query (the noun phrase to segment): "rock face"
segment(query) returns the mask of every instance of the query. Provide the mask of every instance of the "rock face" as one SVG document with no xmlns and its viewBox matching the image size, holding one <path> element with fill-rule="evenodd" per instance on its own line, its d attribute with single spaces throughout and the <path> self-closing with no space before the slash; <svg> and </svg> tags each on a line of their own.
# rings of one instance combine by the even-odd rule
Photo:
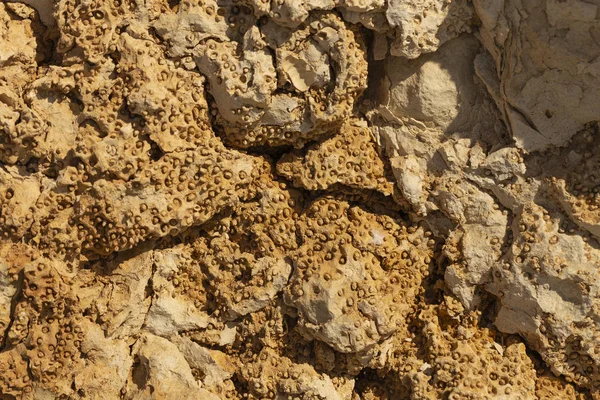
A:
<svg viewBox="0 0 600 400">
<path fill-rule="evenodd" d="M 289 290 L 286 294 L 286 303 L 299 309 L 299 329 L 310 337 L 320 340 L 339 352 L 346 353 L 364 352 L 402 328 L 406 329 L 406 318 L 414 307 L 433 255 L 424 238 L 426 233 L 418 226 L 401 226 L 391 218 L 384 215 L 377 216 L 358 207 L 352 207 L 346 202 L 325 198 L 317 200 L 308 206 L 298 222 L 300 236 L 308 239 L 299 249 L 294 261 L 295 272 L 290 280 Z"/>
<path fill-rule="evenodd" d="M 550 147 L 565 145 L 586 124 L 597 120 L 600 106 L 595 99 L 599 95 L 600 81 L 598 58 L 600 46 L 595 38 L 598 30 L 598 11 L 600 4 L 596 1 L 569 0 L 535 1 L 475 1 L 474 5 L 481 20 L 480 37 L 488 52 L 480 55 L 476 63 L 478 73 L 486 78 L 482 79 L 495 95 L 517 145 L 527 151 L 544 150 Z"/>
<path fill-rule="evenodd" d="M 0 399 L 308 399 L 335 400 L 447 399 L 600 399 L 600 127 L 600 45 L 600 2 L 593 0 L 426 0 L 316 1 L 196 0 L 166 1 L 11 0 L 0 3 Z"/>
</svg>

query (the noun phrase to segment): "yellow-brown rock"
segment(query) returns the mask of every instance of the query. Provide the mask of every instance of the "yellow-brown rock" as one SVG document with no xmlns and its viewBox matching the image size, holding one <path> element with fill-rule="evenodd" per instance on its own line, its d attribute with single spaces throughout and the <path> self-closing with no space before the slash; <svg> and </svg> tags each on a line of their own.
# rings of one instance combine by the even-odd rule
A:
<svg viewBox="0 0 600 400">
<path fill-rule="evenodd" d="M 599 70 L 600 6 L 599 0 L 317 0 L 10 0 L 0 1 L 0 400 L 121 399 L 293 400 L 600 399 L 600 185 Z"/>
</svg>

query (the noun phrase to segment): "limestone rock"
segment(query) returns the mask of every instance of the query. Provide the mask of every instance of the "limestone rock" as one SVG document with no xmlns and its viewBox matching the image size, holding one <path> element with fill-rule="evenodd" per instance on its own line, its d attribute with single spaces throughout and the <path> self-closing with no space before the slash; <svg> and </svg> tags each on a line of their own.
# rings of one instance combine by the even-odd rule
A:
<svg viewBox="0 0 600 400">
<path fill-rule="evenodd" d="M 258 356 L 265 368 L 255 364 L 243 369 L 243 377 L 250 384 L 251 392 L 259 396 L 274 393 L 270 397 L 294 396 L 302 398 L 316 398 L 328 400 L 351 400 L 353 381 L 342 378 L 336 379 L 335 383 L 326 375 L 318 374 L 311 366 L 304 364 L 295 364 L 286 357 L 279 356 L 267 348 Z"/>
<path fill-rule="evenodd" d="M 127 338 L 138 333 L 145 321 L 151 302 L 147 288 L 152 277 L 152 252 L 148 251 L 140 254 L 125 253 L 123 259 L 115 259 L 116 267 L 112 270 L 109 281 L 101 290 L 97 298 L 90 299 L 99 313 L 98 321 L 103 323 L 103 327 L 108 338 Z M 85 304 L 86 287 L 81 287 L 80 292 L 81 302 Z M 91 290 L 90 297 L 98 295 L 96 290 Z"/>
<path fill-rule="evenodd" d="M 202 382 L 204 386 L 211 387 L 220 385 L 225 381 L 231 377 L 237 368 L 226 354 L 217 350 L 211 350 L 201 347 L 196 343 L 184 337 L 178 345 L 179 349 L 192 369 L 199 371 L 202 377 Z"/>
<path fill-rule="evenodd" d="M 182 331 L 204 328 L 208 325 L 209 320 L 208 315 L 197 308 L 195 302 L 190 300 L 190 296 L 181 296 L 177 289 L 179 285 L 177 275 L 186 263 L 190 257 L 185 248 L 177 248 L 153 253 L 151 262 L 155 265 L 156 271 L 152 277 L 152 287 L 154 294 L 145 322 L 145 329 L 156 335 L 168 337 Z"/>
<path fill-rule="evenodd" d="M 19 7 L 18 3 L 14 5 L 3 3 L 0 9 L 0 33 L 4 39 L 0 43 L 0 65 L 3 69 L 12 64 L 35 64 L 37 56 L 37 45 L 34 33 L 34 22 L 26 18 L 20 19 L 10 11 L 15 11 L 15 6 Z"/>
<path fill-rule="evenodd" d="M 465 1 L 421 0 L 408 2 L 401 0 L 389 0 L 386 12 L 386 18 L 390 26 L 396 29 L 394 40 L 391 44 L 391 55 L 400 56 L 410 59 L 414 59 L 424 53 L 428 53 L 436 50 L 445 42 L 457 36 L 462 32 L 470 31 L 469 20 L 473 12 L 469 3 Z"/>
<path fill-rule="evenodd" d="M 496 325 L 503 331 L 522 334 L 541 354 L 553 370 L 571 377 L 578 385 L 593 386 L 599 380 L 594 366 L 598 364 L 594 350 L 597 332 L 593 322 L 596 308 L 594 291 L 596 291 L 598 251 L 585 242 L 582 236 L 560 232 L 559 225 L 546 210 L 536 205 L 532 204 L 524 207 L 513 222 L 514 241 L 508 254 L 494 269 L 494 281 L 489 284 L 489 289 L 500 297 L 502 305 L 496 319 Z"/>
<path fill-rule="evenodd" d="M 130 376 L 125 398 L 132 399 L 140 399 L 144 398 L 157 399 L 173 396 L 184 398 L 188 397 L 215 400 L 220 399 L 216 395 L 202 388 L 199 382 L 195 380 L 189 365 L 184 357 L 178 350 L 176 345 L 165 339 L 150 334 L 146 334 L 139 338 L 133 349 L 133 353 L 138 361 Z"/>
<path fill-rule="evenodd" d="M 480 30 L 482 41 L 494 60 L 494 65 L 480 63 L 483 68 L 496 70 L 482 72 L 496 77 L 492 90 L 501 94 L 501 109 L 517 146 L 528 151 L 536 151 L 567 144 L 570 138 L 588 122 L 595 121 L 600 110 L 596 98 L 600 89 L 597 58 L 599 47 L 592 34 L 598 29 L 598 3 L 577 0 L 563 1 L 516 1 L 510 0 L 497 2 L 476 0 L 473 4 L 483 24 Z"/>
<path fill-rule="evenodd" d="M 298 309 L 302 328 L 309 336 L 322 341 L 342 353 L 365 351 L 387 337 L 405 324 L 404 319 L 411 309 L 420 291 L 419 286 L 428 271 L 431 254 L 421 228 L 403 226 L 384 216 L 377 216 L 345 202 L 323 197 L 311 204 L 299 222 L 302 235 L 316 241 L 316 246 L 310 242 L 300 247 L 294 263 L 295 268 L 286 297 L 286 302 Z M 384 309 L 381 304 L 389 304 Z"/>
<path fill-rule="evenodd" d="M 483 285 L 491 280 L 491 269 L 501 256 L 503 250 L 501 244 L 507 229 L 508 220 L 507 213 L 501 211 L 491 196 L 474 186 L 464 182 L 459 185 L 436 189 L 435 195 L 440 199 L 440 209 L 452 219 L 458 222 L 460 227 L 451 233 L 446 242 L 444 250 L 450 262 L 445 272 L 445 280 L 449 287 L 465 306 L 472 309 L 478 301 L 474 292 L 478 285 Z"/>
<path fill-rule="evenodd" d="M 483 108 L 484 96 L 474 77 L 474 60 L 481 46 L 473 36 L 463 35 L 444 44 L 437 52 L 420 57 L 414 60 L 409 60 L 399 57 L 390 57 L 386 60 L 388 73 L 384 80 L 389 89 L 386 95 L 387 99 L 386 107 L 398 118 L 417 120 L 426 124 L 431 124 L 451 133 L 467 129 L 471 126 L 482 123 L 478 110 Z"/>
<path fill-rule="evenodd" d="M 465 398 L 482 396 L 494 398 L 534 398 L 536 374 L 531 361 L 526 353 L 525 345 L 519 342 L 507 344 L 505 347 L 495 342 L 489 331 L 476 329 L 464 325 L 456 327 L 455 335 L 458 343 L 453 343 L 449 332 L 443 332 L 435 317 L 422 315 L 425 323 L 424 333 L 428 338 L 428 345 L 430 346 L 431 368 L 437 372 L 431 383 L 433 387 L 443 388 L 442 393 L 450 398 Z M 454 378 L 456 369 L 465 371 L 462 376 L 457 382 Z M 469 382 L 477 382 L 480 384 L 470 385 Z M 429 310 L 422 312 L 426 314 Z"/>
<path fill-rule="evenodd" d="M 300 147 L 309 140 L 323 137 L 349 117 L 355 100 L 365 88 L 367 75 L 364 48 L 360 34 L 331 13 L 319 13 L 309 18 L 296 28 L 284 29 L 270 22 L 260 29 L 256 27 L 247 30 L 241 40 L 223 41 L 207 38 L 189 52 L 202 72 L 209 77 L 210 89 L 219 111 L 220 121 L 229 140 L 238 147 L 246 148 L 266 144 L 274 146 L 288 144 Z M 324 69 L 322 64 L 328 64 L 333 67 Z"/>
<path fill-rule="evenodd" d="M 314 399 L 327 400 L 542 399 L 600 399 L 598 298 L 600 254 L 600 145 L 598 63 L 598 0 L 275 0 L 56 0 L 11 0 L 0 2 L 0 399 Z"/>
<path fill-rule="evenodd" d="M 283 156 L 277 163 L 277 173 L 293 181 L 295 185 L 311 190 L 321 190 L 334 188 L 339 185 L 357 189 L 377 190 L 386 195 L 390 195 L 393 191 L 393 184 L 389 179 L 389 174 L 384 163 L 382 162 L 370 131 L 365 124 L 350 122 L 340 128 L 340 134 L 308 148 L 305 155 L 294 153 L 289 153 Z"/>
</svg>

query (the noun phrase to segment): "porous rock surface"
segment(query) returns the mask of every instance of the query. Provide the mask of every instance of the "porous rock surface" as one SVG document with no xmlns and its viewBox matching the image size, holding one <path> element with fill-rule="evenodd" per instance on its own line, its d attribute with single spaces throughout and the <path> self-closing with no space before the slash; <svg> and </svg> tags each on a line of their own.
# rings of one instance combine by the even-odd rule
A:
<svg viewBox="0 0 600 400">
<path fill-rule="evenodd" d="M 0 2 L 0 399 L 304 399 L 339 400 L 452 399 L 600 399 L 600 60 L 600 2 L 596 0 L 327 0 L 313 1 L 203 0 L 11 0 Z"/>
</svg>

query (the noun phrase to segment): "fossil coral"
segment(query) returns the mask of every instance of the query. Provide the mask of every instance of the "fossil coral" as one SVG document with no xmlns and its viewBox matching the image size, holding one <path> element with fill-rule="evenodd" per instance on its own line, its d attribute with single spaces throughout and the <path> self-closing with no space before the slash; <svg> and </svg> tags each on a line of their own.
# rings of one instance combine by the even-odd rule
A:
<svg viewBox="0 0 600 400">
<path fill-rule="evenodd" d="M 304 399 L 308 400 L 487 399 L 600 399 L 600 311 L 599 303 L 600 232 L 599 21 L 598 0 L 325 0 L 308 2 L 289 0 L 9 0 L 0 2 L 0 399 Z"/>
</svg>

